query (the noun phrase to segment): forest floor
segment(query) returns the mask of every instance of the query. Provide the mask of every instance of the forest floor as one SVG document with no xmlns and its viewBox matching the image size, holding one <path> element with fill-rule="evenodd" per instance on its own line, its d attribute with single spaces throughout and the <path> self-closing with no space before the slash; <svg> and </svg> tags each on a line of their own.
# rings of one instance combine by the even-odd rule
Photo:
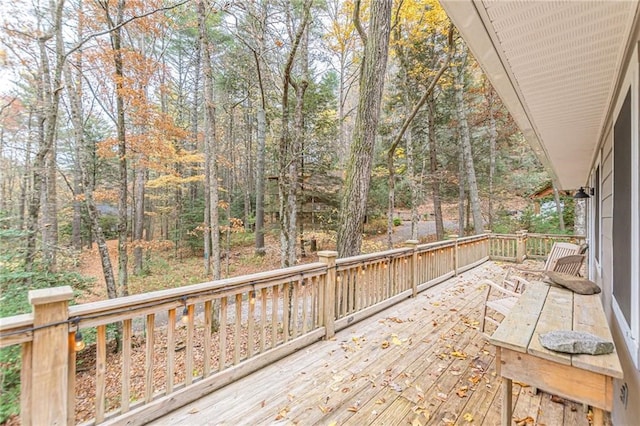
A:
<svg viewBox="0 0 640 426">
<path fill-rule="evenodd" d="M 140 275 L 135 275 L 129 272 L 129 293 L 134 294 L 204 282 L 209 279 L 204 272 L 204 262 L 201 255 L 184 251 L 177 253 L 172 249 L 155 250 L 146 260 L 146 271 Z M 265 239 L 266 252 L 264 256 L 255 256 L 253 243 L 232 246 L 227 257 L 226 251 L 221 261 L 222 277 L 239 276 L 274 269 L 280 264 L 280 249 L 278 235 L 266 234 Z M 82 252 L 77 272 L 86 277 L 94 278 L 94 283 L 89 290 L 76 299 L 77 303 L 85 303 L 107 299 L 106 285 L 97 246 L 94 244 L 92 248 Z M 382 251 L 387 249 L 387 236 L 385 233 L 366 237 L 363 245 L 367 252 Z M 411 238 L 411 221 L 403 221 L 401 225 L 394 227 L 392 238 L 394 246 L 400 245 Z M 435 240 L 435 221 L 419 221 L 417 232 L 420 242 Z M 331 235 L 319 232 L 312 235 L 317 241 L 319 250 L 335 250 L 335 241 Z M 113 269 L 117 280 L 118 253 L 116 240 L 108 240 L 107 244 Z M 304 255 L 298 259 L 301 264 L 317 261 L 317 254 L 307 249 Z M 455 232 L 456 223 L 452 221 L 445 221 L 445 228 L 450 232 Z"/>
</svg>

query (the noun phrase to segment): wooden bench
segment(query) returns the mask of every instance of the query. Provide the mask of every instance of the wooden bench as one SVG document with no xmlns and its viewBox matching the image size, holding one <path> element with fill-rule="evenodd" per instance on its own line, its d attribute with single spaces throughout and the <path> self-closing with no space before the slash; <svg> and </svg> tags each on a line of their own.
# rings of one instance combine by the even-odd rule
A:
<svg viewBox="0 0 640 426">
<path fill-rule="evenodd" d="M 611 411 L 613 402 L 613 378 L 623 378 L 622 369 L 616 352 L 604 355 L 572 355 L 548 350 L 540 344 L 538 336 L 554 330 L 569 329 L 591 333 L 609 341 L 613 341 L 600 300 L 599 295 L 579 295 L 565 289 L 548 286 L 539 282 L 533 282 L 522 295 L 489 340 L 496 348 L 497 373 L 503 378 L 502 425 L 510 425 L 512 421 L 512 380 L 522 382 L 567 399 L 592 405 L 593 411 L 593 425 L 603 425 L 604 411 Z"/>
</svg>

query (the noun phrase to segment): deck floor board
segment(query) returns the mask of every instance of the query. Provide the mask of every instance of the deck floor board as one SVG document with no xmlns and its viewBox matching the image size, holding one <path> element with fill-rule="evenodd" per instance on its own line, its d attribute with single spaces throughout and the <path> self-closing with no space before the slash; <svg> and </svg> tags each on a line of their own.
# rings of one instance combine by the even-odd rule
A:
<svg viewBox="0 0 640 426">
<path fill-rule="evenodd" d="M 476 424 L 499 425 L 501 410 L 500 381 L 495 370 L 495 350 L 477 330 L 484 290 L 476 283 L 484 278 L 498 278 L 504 271 L 497 263 L 487 262 L 481 266 L 444 282 L 337 333 L 334 339 L 318 342 L 156 420 L 155 425 L 346 425 L 417 425 Z M 589 425 L 581 405 L 566 400 L 563 404 L 551 401 L 550 395 L 542 392 L 533 396 L 531 388 L 513 384 L 514 421 L 530 417 L 536 424 L 557 425 Z"/>
</svg>

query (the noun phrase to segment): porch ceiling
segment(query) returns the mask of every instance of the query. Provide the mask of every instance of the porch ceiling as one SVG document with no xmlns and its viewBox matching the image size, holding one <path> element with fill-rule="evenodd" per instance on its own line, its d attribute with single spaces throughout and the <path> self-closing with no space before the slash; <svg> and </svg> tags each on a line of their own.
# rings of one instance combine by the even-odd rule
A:
<svg viewBox="0 0 640 426">
<path fill-rule="evenodd" d="M 553 174 L 561 189 L 573 189 L 585 184 L 616 87 L 630 34 L 638 11 L 638 1 L 517 1 L 491 0 L 440 0 L 443 6 L 492 82 L 537 155 Z"/>
</svg>

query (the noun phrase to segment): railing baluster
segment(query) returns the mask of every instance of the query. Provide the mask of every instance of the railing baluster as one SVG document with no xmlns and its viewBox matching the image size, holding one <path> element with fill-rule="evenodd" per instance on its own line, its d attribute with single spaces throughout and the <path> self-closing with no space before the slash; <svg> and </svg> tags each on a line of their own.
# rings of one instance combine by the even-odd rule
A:
<svg viewBox="0 0 640 426">
<path fill-rule="evenodd" d="M 175 338 L 176 316 L 176 309 L 169 309 L 168 312 L 167 339 L 167 360 L 166 393 L 167 395 L 172 393 L 174 389 L 175 375 Z"/>
<path fill-rule="evenodd" d="M 301 284 L 301 280 L 296 280 L 291 283 L 293 301 L 292 304 L 293 311 L 291 320 L 292 328 L 292 337 L 294 338 L 298 337 L 298 327 L 299 305 L 299 296 Z"/>
<path fill-rule="evenodd" d="M 121 389 L 121 413 L 128 412 L 130 407 L 130 388 L 131 360 L 132 328 L 132 319 L 125 319 L 123 322 L 122 351 Z"/>
<path fill-rule="evenodd" d="M 310 306 L 307 306 L 309 286 L 309 279 L 303 279 L 302 282 L 303 284 L 301 289 L 302 315 L 302 334 L 304 335 L 308 330 L 308 314 L 310 310 Z"/>
<path fill-rule="evenodd" d="M 283 284 L 283 326 L 284 342 L 288 342 L 290 335 L 290 320 L 291 298 L 291 282 Z"/>
<path fill-rule="evenodd" d="M 106 325 L 101 325 L 97 327 L 96 336 L 96 385 L 95 408 L 96 413 L 95 417 L 96 423 L 102 423 L 105 418 L 105 400 L 106 378 Z"/>
<path fill-rule="evenodd" d="M 256 297 L 255 290 L 251 290 L 249 293 L 248 323 L 247 340 L 247 356 L 251 358 L 254 354 L 254 343 L 255 339 L 254 335 L 255 331 L 255 307 Z"/>
<path fill-rule="evenodd" d="M 193 304 L 188 306 L 187 310 L 188 314 L 188 320 L 186 326 L 187 335 L 185 345 L 186 345 L 185 358 L 185 384 L 189 385 L 193 383 L 193 357 L 194 335 L 194 320 L 195 322 L 194 313 L 195 307 Z"/>
<path fill-rule="evenodd" d="M 211 300 L 207 300 L 204 304 L 204 331 L 203 351 L 204 349 L 203 358 L 203 377 L 208 377 L 211 373 L 211 363 L 212 341 L 213 313 L 213 304 Z"/>
<path fill-rule="evenodd" d="M 32 381 L 31 381 L 33 370 L 32 356 L 33 356 L 33 342 L 26 342 L 21 345 L 21 361 L 22 363 L 20 373 L 21 386 L 20 395 L 20 406 L 21 410 L 20 415 L 21 421 L 23 425 L 32 425 L 32 396 Z M 71 399 L 75 399 L 75 393 L 68 396 Z M 75 375 L 75 362 L 74 364 L 74 373 Z"/>
<path fill-rule="evenodd" d="M 233 364 L 236 365 L 240 362 L 241 356 L 241 347 L 242 325 L 242 303 L 243 295 L 240 293 L 235 295 L 235 321 L 234 338 L 233 336 L 234 344 L 234 351 Z"/>
<path fill-rule="evenodd" d="M 223 296 L 220 300 L 220 312 L 219 337 L 219 370 L 221 371 L 226 368 L 227 350 L 227 328 L 228 322 L 227 318 L 228 314 L 228 300 L 226 296 Z"/>
<path fill-rule="evenodd" d="M 146 331 L 145 376 L 145 402 L 147 403 L 151 401 L 153 397 L 153 377 L 154 355 L 154 342 L 155 320 L 155 314 L 149 314 L 146 318 Z"/>
<path fill-rule="evenodd" d="M 277 285 L 272 288 L 272 303 L 271 307 L 272 311 L 271 332 L 271 348 L 275 348 L 278 341 L 279 307 L 280 303 L 279 290 L 279 285 Z"/>
<path fill-rule="evenodd" d="M 261 289 L 261 315 L 260 326 L 261 330 L 260 337 L 260 353 L 264 352 L 265 348 L 266 340 L 266 327 L 267 305 L 267 287 Z M 273 307 L 273 300 L 272 305 Z"/>
</svg>

